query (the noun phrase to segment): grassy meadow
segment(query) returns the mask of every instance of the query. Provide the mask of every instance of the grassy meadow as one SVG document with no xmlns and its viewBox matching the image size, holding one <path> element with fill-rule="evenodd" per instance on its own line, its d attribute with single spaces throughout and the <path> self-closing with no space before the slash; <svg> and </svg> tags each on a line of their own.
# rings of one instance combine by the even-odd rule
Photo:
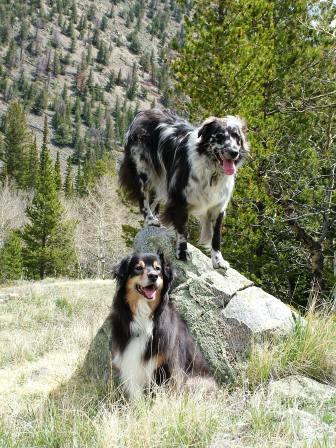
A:
<svg viewBox="0 0 336 448">
<path fill-rule="evenodd" d="M 12 287 L 0 288 L 0 448 L 39 448 L 181 447 L 334 447 L 336 442 L 336 397 L 317 393 L 307 397 L 300 396 L 286 397 L 276 394 L 269 386 L 269 381 L 279 379 L 288 375 L 303 374 L 327 384 L 335 384 L 336 372 L 336 323 L 331 317 L 310 315 L 305 326 L 298 325 L 291 335 L 259 345 L 252 344 L 248 360 L 237 367 L 236 382 L 209 393 L 198 386 L 181 394 L 167 389 L 158 390 L 154 396 L 130 403 L 114 388 L 86 382 L 76 374 L 76 369 L 81 365 L 91 340 L 106 317 L 113 296 L 114 284 L 111 280 L 65 281 L 46 280 L 42 282 L 16 284 Z"/>
</svg>

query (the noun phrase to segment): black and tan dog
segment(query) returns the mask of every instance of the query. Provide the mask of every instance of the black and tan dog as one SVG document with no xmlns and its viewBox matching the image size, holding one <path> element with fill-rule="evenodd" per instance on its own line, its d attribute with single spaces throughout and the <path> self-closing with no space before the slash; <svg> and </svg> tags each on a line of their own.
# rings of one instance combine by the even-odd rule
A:
<svg viewBox="0 0 336 448">
<path fill-rule="evenodd" d="M 204 358 L 193 339 L 186 324 L 175 309 L 169 298 L 169 293 L 173 275 L 172 267 L 164 258 L 162 254 L 134 254 L 123 259 L 115 269 L 114 274 L 117 279 L 117 288 L 113 303 L 110 317 L 112 321 L 112 336 L 111 343 L 113 368 L 116 370 L 123 388 L 130 399 L 140 396 L 144 390 L 150 388 L 152 384 L 161 384 L 169 380 L 175 381 L 179 384 L 189 377 L 197 376 L 210 377 L 208 366 Z"/>
</svg>

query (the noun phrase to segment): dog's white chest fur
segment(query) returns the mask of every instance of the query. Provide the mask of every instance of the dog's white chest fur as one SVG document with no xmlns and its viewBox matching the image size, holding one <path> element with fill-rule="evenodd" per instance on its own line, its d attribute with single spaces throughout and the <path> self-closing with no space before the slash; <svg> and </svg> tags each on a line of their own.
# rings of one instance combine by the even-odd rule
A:
<svg viewBox="0 0 336 448">
<path fill-rule="evenodd" d="M 144 362 L 143 357 L 147 345 L 153 334 L 153 322 L 150 316 L 152 312 L 145 299 L 141 299 L 133 320 L 130 325 L 131 337 L 124 351 L 116 355 L 113 360 L 113 364 L 119 369 L 119 374 L 121 382 L 128 395 L 132 398 L 136 398 L 141 396 L 143 389 L 150 384 L 156 367 L 156 363 L 154 359 Z"/>
<path fill-rule="evenodd" d="M 207 211 L 213 208 L 217 208 L 221 210 L 225 210 L 232 194 L 236 177 L 224 175 L 218 169 L 215 173 L 212 167 L 207 167 L 204 157 L 200 156 L 196 156 L 193 161 L 189 181 L 185 191 L 186 196 L 190 209 L 191 213 L 197 216 L 202 216 L 206 215 Z"/>
</svg>

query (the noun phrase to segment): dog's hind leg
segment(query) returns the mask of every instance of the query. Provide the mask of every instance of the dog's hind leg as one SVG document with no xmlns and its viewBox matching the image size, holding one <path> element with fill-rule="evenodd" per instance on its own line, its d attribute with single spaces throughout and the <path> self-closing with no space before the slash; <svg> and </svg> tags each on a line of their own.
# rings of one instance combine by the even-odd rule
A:
<svg viewBox="0 0 336 448">
<path fill-rule="evenodd" d="M 152 203 L 154 204 L 150 207 L 152 207 L 154 211 L 154 216 L 158 217 L 160 213 L 160 204 L 158 200 L 156 200 Z"/>
<path fill-rule="evenodd" d="M 139 175 L 140 185 L 141 195 L 140 193 L 139 204 L 140 211 L 144 217 L 145 226 L 160 226 L 160 222 L 153 214 L 150 205 L 150 197 L 149 182 L 148 177 L 146 173 L 140 172 Z"/>
<path fill-rule="evenodd" d="M 154 216 L 157 220 L 159 220 L 160 208 L 160 200 L 155 197 L 154 197 L 150 204 L 150 207 Z M 157 224 L 160 225 L 160 224 L 161 223 Z"/>
<path fill-rule="evenodd" d="M 217 269 L 221 268 L 226 270 L 230 266 L 229 263 L 224 260 L 220 250 L 221 242 L 221 233 L 222 223 L 225 211 L 220 211 L 217 215 L 213 215 L 215 219 L 214 220 L 213 234 L 211 244 L 211 256 L 213 267 Z"/>
<path fill-rule="evenodd" d="M 184 261 L 190 260 L 191 256 L 187 249 L 187 229 L 188 213 L 186 201 L 181 198 L 177 199 L 179 200 L 174 200 L 167 204 L 162 217 L 162 221 L 168 225 L 173 225 L 176 232 L 176 255 L 177 259 Z"/>
</svg>

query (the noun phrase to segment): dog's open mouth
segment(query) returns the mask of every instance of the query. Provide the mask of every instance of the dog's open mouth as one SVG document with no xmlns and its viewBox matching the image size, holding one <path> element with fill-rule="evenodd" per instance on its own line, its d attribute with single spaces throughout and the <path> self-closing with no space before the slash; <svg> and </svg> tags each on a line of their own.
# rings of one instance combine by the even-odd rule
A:
<svg viewBox="0 0 336 448">
<path fill-rule="evenodd" d="M 231 175 L 235 174 L 236 170 L 236 168 L 235 164 L 233 160 L 222 159 L 221 164 L 223 170 L 225 174 L 230 175 Z"/>
<path fill-rule="evenodd" d="M 231 175 L 235 174 L 236 170 L 236 166 L 234 160 L 230 159 L 227 159 L 221 154 L 216 153 L 217 158 L 221 166 L 221 167 L 225 174 L 230 176 Z"/>
<path fill-rule="evenodd" d="M 139 286 L 141 285 L 136 285 L 136 288 L 139 293 L 149 300 L 151 300 L 155 299 L 157 290 L 157 288 L 154 284 L 145 287 Z"/>
</svg>

